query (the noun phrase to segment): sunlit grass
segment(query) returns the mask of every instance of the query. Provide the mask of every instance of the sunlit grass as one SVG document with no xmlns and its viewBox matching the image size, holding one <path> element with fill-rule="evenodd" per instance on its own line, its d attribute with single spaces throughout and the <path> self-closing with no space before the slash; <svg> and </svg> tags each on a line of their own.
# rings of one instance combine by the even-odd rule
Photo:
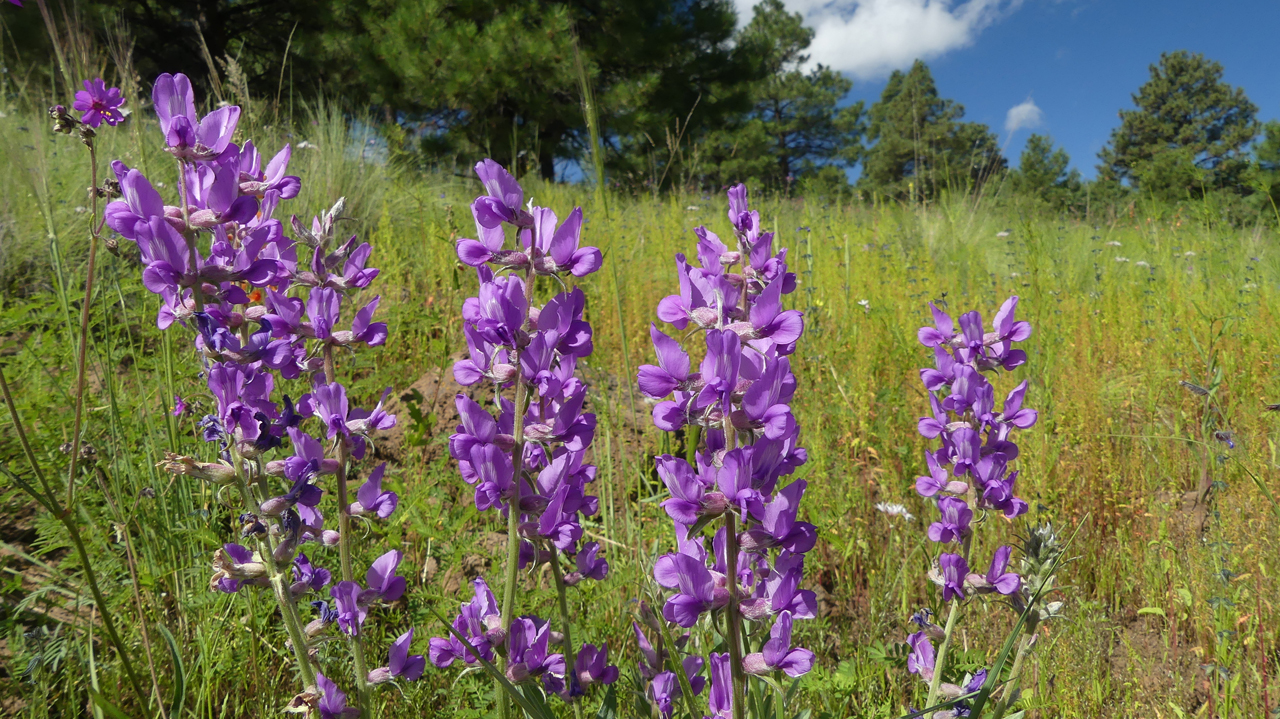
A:
<svg viewBox="0 0 1280 719">
<path fill-rule="evenodd" d="M 1037 516 L 1079 530 L 1065 574 L 1068 621 L 1046 626 L 1030 669 L 1031 715 L 1049 717 L 1208 716 L 1260 716 L 1265 674 L 1276 665 L 1277 514 L 1245 469 L 1276 492 L 1274 418 L 1263 409 L 1276 395 L 1277 263 L 1274 232 L 1217 225 L 1210 209 L 1145 208 L 1062 219 L 1010 202 L 951 198 L 927 207 L 873 207 L 764 197 L 756 203 L 801 282 L 791 305 L 806 312 L 808 330 L 793 364 L 802 383 L 795 409 L 809 450 L 807 516 L 822 531 L 807 572 L 822 598 L 823 617 L 797 626 L 822 663 L 802 688 L 800 704 L 834 716 L 893 717 L 923 700 L 913 679 L 883 658 L 911 611 L 940 602 L 926 582 L 928 509 L 911 489 L 925 446 L 914 425 L 928 407 L 916 374 L 931 358 L 914 338 L 932 300 L 990 315 L 1010 293 L 1034 328 L 1027 365 L 996 381 L 998 393 L 1029 378 L 1027 405 L 1041 410 L 1041 423 L 1022 435 L 1019 487 Z M 95 304 L 87 439 L 98 451 L 102 476 L 84 475 L 81 510 L 113 607 L 146 665 L 122 537 L 128 531 L 135 548 L 151 656 L 166 707 L 178 672 L 158 625 L 172 631 L 182 660 L 183 717 L 270 715 L 290 698 L 289 657 L 267 599 L 208 592 L 207 556 L 230 535 L 234 519 L 206 487 L 165 477 L 153 468 L 164 451 L 208 452 L 195 438 L 194 422 L 209 406 L 185 341 L 154 330 L 155 297 L 141 290 L 136 268 L 111 257 L 103 268 Z M 421 640 L 440 632 L 428 610 L 454 611 L 462 572 L 500 551 L 485 535 L 504 528 L 477 512 L 442 448 L 455 389 L 446 370 L 462 346 L 458 306 L 474 289 L 474 272 L 455 263 L 452 241 L 473 231 L 468 205 L 477 187 L 453 176 L 398 177 L 363 157 L 337 117 L 320 113 L 290 139 L 318 145 L 293 152 L 306 192 L 290 209 L 303 215 L 352 194 L 360 232 L 372 243 L 391 339 L 384 350 L 357 356 L 356 398 L 368 404 L 387 384 L 403 391 L 425 373 L 446 369 L 440 390 L 411 403 L 424 419 L 388 477 L 403 501 L 382 542 L 402 549 L 411 590 L 407 604 L 371 624 L 392 636 L 414 625 Z M 526 194 L 563 214 L 580 203 L 588 217 L 584 240 L 605 250 L 605 269 L 583 281 L 597 350 L 585 367 L 600 423 L 594 453 L 603 510 L 587 531 L 604 538 L 614 572 L 605 584 L 585 586 L 573 599 L 586 622 L 583 640 L 610 643 L 628 674 L 635 669 L 628 614 L 647 591 L 648 562 L 673 543 L 647 459 L 671 442 L 647 425 L 648 406 L 630 387 L 637 365 L 651 360 L 647 329 L 659 298 L 675 291 L 673 253 L 693 253 L 693 228 L 701 223 L 729 235 L 722 195 L 637 199 L 611 195 L 607 213 L 587 187 L 545 185 L 529 180 Z M 71 344 L 66 327 L 83 274 L 74 188 L 86 185 L 82 150 L 71 138 L 50 138 L 42 121 L 0 118 L 0 150 L 11 169 L 0 178 L 3 273 L 13 278 L 0 315 L 0 357 L 47 469 L 66 464 L 57 448 L 70 430 Z M 6 676 L 0 676 L 0 700 L 30 716 L 82 715 L 89 685 L 140 714 L 132 698 L 120 695 L 118 667 L 102 642 L 84 643 L 94 619 L 58 525 L 47 517 L 25 518 L 22 494 L 9 493 L 5 542 L 57 570 L 33 571 L 33 563 L 3 548 Z M 383 693 L 383 716 L 479 716 L 488 712 L 491 684 L 480 676 L 431 671 L 417 684 Z M 1013 614 L 994 605 L 961 627 L 962 661 L 978 662 L 1013 622 Z M 166 156 L 125 130 L 100 152 L 162 177 Z M 0 422 L 0 458 L 16 472 L 25 471 L 7 415 Z M 533 576 L 525 609 L 549 614 L 552 593 L 546 577 Z M 1219 368 L 1215 417 L 1179 381 L 1210 387 Z M 873 509 L 881 501 L 904 503 L 917 519 L 906 525 Z M 1183 497 L 1207 480 L 1211 491 L 1204 513 Z M 193 417 L 169 415 L 175 393 L 196 404 Z M 1233 451 L 1211 437 L 1222 428 L 1234 433 Z M 270 154 L 285 138 L 277 133 L 259 145 Z M 110 512 L 102 492 L 112 495 L 123 516 Z"/>
</svg>

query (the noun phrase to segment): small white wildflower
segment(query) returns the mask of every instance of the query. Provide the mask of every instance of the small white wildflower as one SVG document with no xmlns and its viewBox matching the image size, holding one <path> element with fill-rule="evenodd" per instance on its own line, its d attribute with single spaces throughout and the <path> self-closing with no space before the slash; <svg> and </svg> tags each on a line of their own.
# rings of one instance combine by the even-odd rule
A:
<svg viewBox="0 0 1280 719">
<path fill-rule="evenodd" d="M 82 206 L 78 206 L 73 209 L 76 214 L 83 214 L 89 211 L 87 207 Z"/>
<path fill-rule="evenodd" d="M 901 517 L 906 521 L 910 521 L 914 519 L 905 506 L 897 503 L 888 503 L 882 502 L 875 505 L 876 509 L 890 517 Z"/>
<path fill-rule="evenodd" d="M 685 208 L 686 210 L 691 212 L 700 210 L 700 206 L 694 205 L 690 205 Z"/>
<path fill-rule="evenodd" d="M 1129 258 L 1120 256 L 1116 256 L 1118 257 L 1115 257 L 1115 261 L 1120 262 L 1129 262 Z"/>
<path fill-rule="evenodd" d="M 857 302 L 859 306 L 863 307 L 864 311 L 869 312 L 870 310 L 870 305 L 868 299 L 862 299 Z"/>
<path fill-rule="evenodd" d="M 1150 267 L 1149 263 L 1145 261 L 1141 260 L 1140 260 L 1135 263 L 1136 266 L 1149 267 Z"/>
<path fill-rule="evenodd" d="M 305 140 L 302 141 L 296 146 L 300 149 L 318 149 L 318 146 Z"/>
<path fill-rule="evenodd" d="M 1197 254 L 1193 251 L 1187 251 L 1183 253 L 1184 258 L 1185 257 L 1193 257 Z"/>
<path fill-rule="evenodd" d="M 1122 243 L 1118 241 L 1113 240 L 1106 243 L 1105 242 L 1106 246 L 1118 247 L 1122 246 Z"/>
<path fill-rule="evenodd" d="M 1015 278 L 1020 276 L 1020 273 L 1016 272 L 1012 272 L 1010 275 L 1011 278 Z"/>
<path fill-rule="evenodd" d="M 1007 230 L 1002 230 L 1004 231 L 997 232 L 996 235 L 997 238 L 1003 238 L 1008 237 L 1011 233 Z"/>
</svg>

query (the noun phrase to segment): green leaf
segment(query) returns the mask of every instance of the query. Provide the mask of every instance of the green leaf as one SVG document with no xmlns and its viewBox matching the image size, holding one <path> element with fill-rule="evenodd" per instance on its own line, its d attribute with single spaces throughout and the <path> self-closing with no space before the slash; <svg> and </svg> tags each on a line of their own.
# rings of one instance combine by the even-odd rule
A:
<svg viewBox="0 0 1280 719">
<path fill-rule="evenodd" d="M 1137 615 L 1156 615 L 1167 619 L 1167 614 L 1162 608 L 1156 607 L 1144 607 L 1137 610 Z"/>
<path fill-rule="evenodd" d="M 610 685 L 607 691 L 600 707 L 596 715 L 596 719 L 617 719 L 617 698 L 615 686 Z"/>
<path fill-rule="evenodd" d="M 125 713 L 92 688 L 87 687 L 87 690 L 93 703 L 100 709 L 115 719 L 131 719 Z"/>
<path fill-rule="evenodd" d="M 157 628 L 163 637 L 171 654 L 174 676 L 172 691 L 173 691 L 170 707 L 169 715 L 176 718 L 180 716 L 185 700 L 185 670 L 183 661 L 175 640 L 170 631 L 162 624 L 157 624 Z"/>
</svg>

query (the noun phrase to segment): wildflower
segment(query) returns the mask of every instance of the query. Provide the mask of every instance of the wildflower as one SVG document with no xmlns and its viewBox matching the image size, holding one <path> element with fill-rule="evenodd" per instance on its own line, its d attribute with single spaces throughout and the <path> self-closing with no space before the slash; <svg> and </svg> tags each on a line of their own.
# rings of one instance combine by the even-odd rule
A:
<svg viewBox="0 0 1280 719">
<path fill-rule="evenodd" d="M 950 601 L 954 598 L 964 599 L 964 581 L 968 574 L 968 566 L 965 560 L 960 554 L 942 553 L 939 558 L 940 574 L 939 582 L 943 587 L 943 601 Z"/>
<path fill-rule="evenodd" d="M 316 673 L 316 685 L 321 693 L 318 706 L 318 711 L 321 719 L 353 719 L 359 716 L 360 710 L 355 707 L 349 707 L 346 702 L 347 696 L 329 679 L 321 673 Z"/>
<path fill-rule="evenodd" d="M 709 655 L 710 662 L 711 686 L 709 697 L 709 706 L 712 719 L 730 719 L 733 715 L 733 693 L 730 672 L 730 657 L 728 653 L 713 653 Z"/>
<path fill-rule="evenodd" d="M 406 588 L 405 578 L 394 575 L 402 557 L 402 553 L 397 550 L 392 550 L 378 557 L 372 564 L 366 575 L 366 581 L 368 588 L 359 594 L 359 601 L 363 604 L 369 603 L 376 599 L 380 599 L 385 602 L 393 602 L 402 596 Z"/>
<path fill-rule="evenodd" d="M 608 665 L 608 647 L 607 643 L 597 649 L 594 645 L 584 644 L 578 652 L 575 660 L 574 673 L 576 679 L 584 689 L 594 684 L 611 684 L 619 678 L 619 672 L 617 667 Z"/>
<path fill-rule="evenodd" d="M 793 678 L 806 674 L 812 667 L 815 655 L 807 649 L 791 647 L 792 619 L 790 612 L 784 611 L 778 615 L 770 632 L 770 639 L 766 641 L 760 653 L 749 654 L 743 658 L 744 671 L 753 674 L 767 674 L 774 671 L 781 671 Z"/>
<path fill-rule="evenodd" d="M 413 630 L 411 629 L 395 640 L 390 647 L 387 666 L 373 669 L 368 674 L 368 682 L 375 685 L 390 681 L 395 678 L 402 678 L 408 681 L 416 681 L 424 671 L 426 660 L 422 655 L 409 655 L 409 649 L 412 642 Z"/>
<path fill-rule="evenodd" d="M 928 682 L 932 680 L 935 669 L 935 651 L 931 641 L 924 631 L 910 634 L 908 641 L 911 650 L 907 660 L 908 671 L 914 674 L 918 674 L 924 681 Z"/>
<path fill-rule="evenodd" d="M 986 575 L 969 574 L 965 581 L 979 593 L 997 592 L 1002 595 L 1010 595 L 1017 591 L 1021 585 L 1021 581 L 1018 575 L 1006 571 L 1011 553 L 1011 548 L 1007 546 L 1001 546 L 995 552 Z"/>
<path fill-rule="evenodd" d="M 913 521 L 914 517 L 903 504 L 880 502 L 875 505 L 876 510 L 890 517 L 899 517 L 908 522 Z"/>
<path fill-rule="evenodd" d="M 76 92 L 73 108 L 82 114 L 80 121 L 94 128 L 98 128 L 104 122 L 111 126 L 115 126 L 124 120 L 125 114 L 120 108 L 124 101 L 118 88 L 107 88 L 101 78 L 83 81 L 84 90 Z"/>
</svg>

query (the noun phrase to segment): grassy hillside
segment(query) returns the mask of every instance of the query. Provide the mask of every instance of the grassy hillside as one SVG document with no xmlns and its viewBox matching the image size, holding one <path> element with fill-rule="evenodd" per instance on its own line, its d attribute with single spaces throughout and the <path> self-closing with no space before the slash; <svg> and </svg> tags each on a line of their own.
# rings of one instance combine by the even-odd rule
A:
<svg viewBox="0 0 1280 719">
<path fill-rule="evenodd" d="M 1076 534 L 1065 576 L 1066 621 L 1046 625 L 1031 670 L 1032 717 L 1261 716 L 1280 691 L 1267 683 L 1277 664 L 1278 515 L 1264 488 L 1276 496 L 1276 422 L 1264 404 L 1280 400 L 1273 337 L 1280 323 L 1280 257 L 1273 232 L 1217 225 L 1212 209 L 1139 209 L 1082 220 L 1058 218 L 1012 202 L 957 197 L 926 207 L 852 205 L 842 202 L 764 198 L 758 203 L 766 229 L 775 229 L 801 284 L 790 300 L 809 325 L 793 364 L 801 383 L 795 406 L 809 452 L 807 518 L 821 530 L 807 576 L 821 600 L 820 619 L 797 625 L 799 642 L 817 651 L 821 664 L 803 683 L 801 704 L 832 717 L 893 717 L 924 701 L 918 681 L 888 659 L 912 611 L 941 601 L 927 581 L 926 506 L 911 487 L 925 466 L 915 420 L 929 410 L 917 373 L 932 357 L 914 338 L 932 300 L 990 315 L 1009 294 L 1020 295 L 1019 316 L 1033 323 L 1027 365 L 998 380 L 998 395 L 1025 377 L 1042 420 L 1022 437 L 1019 488 L 1033 509 L 1011 529 L 1045 516 Z M 167 705 L 179 686 L 185 717 L 272 715 L 291 695 L 290 659 L 268 598 L 208 591 L 208 557 L 232 534 L 235 516 L 206 485 L 173 479 L 154 468 L 164 451 L 207 455 L 194 424 L 210 405 L 185 339 L 154 329 L 158 299 L 141 288 L 137 267 L 106 255 L 94 300 L 86 439 L 96 450 L 98 470 L 82 475 L 78 510 L 114 612 Z M 410 589 L 399 617 L 387 612 L 373 626 L 393 637 L 413 623 L 420 641 L 442 632 L 430 610 L 452 615 L 467 580 L 478 572 L 496 576 L 504 539 L 496 516 L 480 517 L 443 446 L 454 422 L 450 365 L 462 349 L 459 304 L 474 291 L 475 273 L 456 264 L 452 241 L 473 231 L 467 206 L 479 186 L 460 177 L 400 175 L 373 161 L 333 114 L 322 110 L 291 141 L 316 145 L 293 154 L 305 191 L 291 210 L 313 212 L 346 193 L 382 272 L 377 287 L 392 335 L 385 348 L 357 356 L 356 401 L 368 405 L 390 384 L 402 425 L 378 450 L 393 461 L 387 477 L 403 503 L 391 521 L 371 528 L 403 551 Z M 588 219 L 583 241 L 605 250 L 605 269 L 583 281 L 597 348 L 586 369 L 599 426 L 594 452 L 603 510 L 590 532 L 605 543 L 613 574 L 570 598 L 589 619 L 582 637 L 621 652 L 625 685 L 634 674 L 636 648 L 628 626 L 635 599 L 648 595 L 650 560 L 673 544 L 649 458 L 666 448 L 632 382 L 638 365 L 652 360 L 647 331 L 659 298 L 676 290 L 673 253 L 692 253 L 698 224 L 728 235 L 724 197 L 609 198 L 605 209 L 586 187 L 540 185 L 529 179 L 526 194 L 563 214 L 581 204 Z M 57 449 L 71 434 L 74 334 L 84 270 L 83 216 L 73 188 L 88 186 L 83 150 L 72 137 L 50 137 L 42 117 L 0 117 L 0 273 L 0 360 L 46 472 L 65 475 L 67 458 Z M 91 687 L 116 701 L 123 683 L 61 528 L 3 478 L 0 567 L 4 569 L 0 706 L 25 716 L 81 716 Z M 491 684 L 480 675 L 430 669 L 419 683 L 381 693 L 383 716 L 479 716 L 488 713 Z M 100 154 L 166 175 L 150 128 L 107 133 Z M 992 604 L 990 613 L 961 627 L 963 658 L 976 663 L 1004 637 L 1015 615 Z M 0 462 L 15 473 L 28 472 L 7 413 L 0 417 Z M 528 576 L 529 607 L 549 610 L 554 595 L 545 576 Z M 873 508 L 879 502 L 902 502 L 916 518 L 890 518 Z M 183 417 L 169 414 L 176 394 L 193 406 Z M 267 136 L 259 144 L 272 152 L 285 138 Z M 131 716 L 146 711 L 122 698 Z"/>
</svg>

